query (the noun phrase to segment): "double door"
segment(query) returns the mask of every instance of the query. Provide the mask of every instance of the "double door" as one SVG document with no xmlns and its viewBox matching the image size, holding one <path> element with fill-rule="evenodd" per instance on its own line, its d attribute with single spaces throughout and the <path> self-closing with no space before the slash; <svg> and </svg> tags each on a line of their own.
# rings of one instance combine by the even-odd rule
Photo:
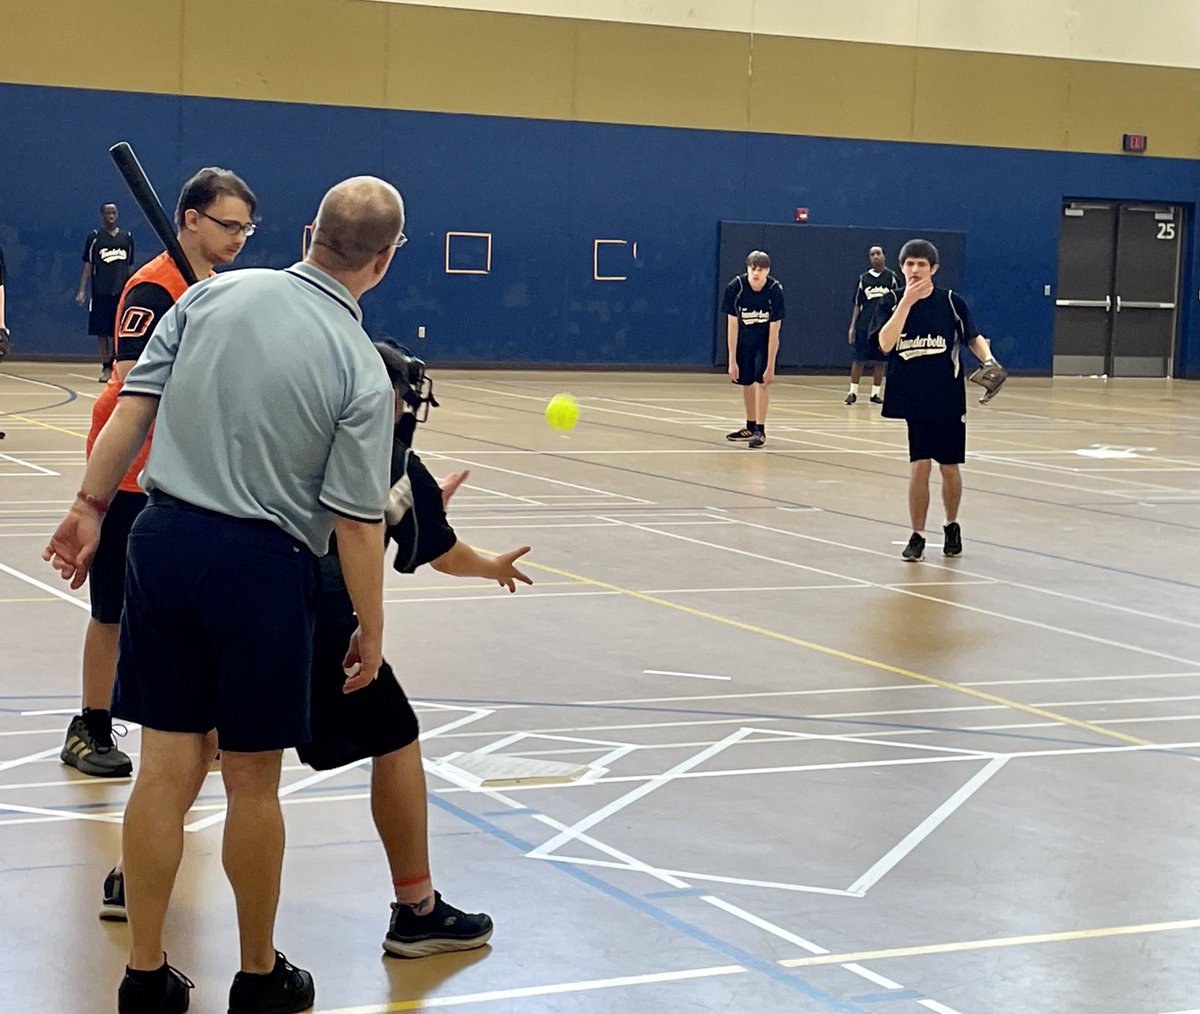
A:
<svg viewBox="0 0 1200 1014">
<path fill-rule="evenodd" d="M 1053 371 L 1055 375 L 1103 375 L 1119 377 L 1170 377 L 1176 340 L 1179 264 L 1184 221 L 1181 207 L 1149 204 L 1076 200 L 1064 202 L 1061 220 L 1055 314 Z"/>
</svg>

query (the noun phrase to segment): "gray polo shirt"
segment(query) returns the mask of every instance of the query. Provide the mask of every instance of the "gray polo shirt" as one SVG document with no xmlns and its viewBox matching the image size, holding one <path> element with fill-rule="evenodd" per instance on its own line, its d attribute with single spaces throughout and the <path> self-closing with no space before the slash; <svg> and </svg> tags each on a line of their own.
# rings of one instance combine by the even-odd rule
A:
<svg viewBox="0 0 1200 1014">
<path fill-rule="evenodd" d="M 190 288 L 161 320 L 142 355 L 125 380 L 121 395 L 160 395 L 151 451 L 138 482 L 147 492 L 157 490 L 232 517 L 269 520 L 322 555 L 327 551 L 334 513 L 365 522 L 381 522 L 387 498 L 394 413 L 393 391 L 384 364 L 361 325 L 361 311 L 346 287 L 310 264 L 299 263 L 286 270 L 246 269 L 215 276 Z"/>
</svg>

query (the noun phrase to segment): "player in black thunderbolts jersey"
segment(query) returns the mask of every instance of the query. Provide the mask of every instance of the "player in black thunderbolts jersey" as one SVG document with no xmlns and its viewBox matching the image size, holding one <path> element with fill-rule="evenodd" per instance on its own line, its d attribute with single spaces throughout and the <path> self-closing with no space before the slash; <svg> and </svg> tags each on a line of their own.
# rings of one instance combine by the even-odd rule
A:
<svg viewBox="0 0 1200 1014">
<path fill-rule="evenodd" d="M 101 227 L 91 231 L 85 239 L 82 255 L 83 262 L 76 298 L 77 305 L 85 304 L 89 280 L 91 287 L 88 334 L 95 337 L 101 362 L 100 383 L 107 382 L 112 370 L 114 338 L 114 323 L 118 299 L 133 270 L 134 256 L 134 242 L 131 234 L 117 226 L 118 207 L 110 202 L 100 206 Z"/>
<path fill-rule="evenodd" d="M 748 441 L 748 447 L 759 448 L 765 444 L 765 421 L 769 400 L 769 386 L 774 380 L 781 322 L 785 314 L 783 288 L 780 282 L 769 274 L 770 258 L 764 251 L 756 250 L 746 256 L 746 273 L 734 278 L 727 286 L 722 300 L 722 311 L 727 317 L 729 375 L 732 382 L 742 387 L 746 426 L 726 435 L 729 441 Z"/>
<path fill-rule="evenodd" d="M 961 352 L 965 344 L 983 363 L 994 362 L 989 342 L 978 332 L 966 301 L 953 291 L 935 286 L 932 280 L 938 269 L 937 247 L 925 240 L 915 239 L 904 244 L 898 261 L 906 284 L 901 294 L 880 297 L 878 342 L 882 351 L 889 354 L 887 388 L 883 403 L 882 416 L 907 420 L 911 469 L 908 496 L 912 535 L 901 556 L 912 563 L 923 559 L 925 540 L 923 535 L 929 503 L 929 480 L 932 460 L 939 462 L 945 515 L 943 554 L 957 557 L 963 550 L 957 515 L 963 491 L 959 466 L 965 459 L 965 422 L 966 402 Z"/>
<path fill-rule="evenodd" d="M 878 329 L 875 319 L 880 299 L 887 294 L 900 292 L 904 283 L 886 264 L 886 257 L 882 246 L 871 246 L 868 253 L 870 268 L 859 277 L 854 298 L 852 316 L 849 327 L 848 342 L 853 348 L 849 391 L 844 400 L 845 405 L 853 405 L 857 400 L 857 390 L 865 363 L 871 364 L 873 379 L 870 403 L 882 404 L 881 392 L 884 364 L 888 358 L 870 338 Z"/>
</svg>

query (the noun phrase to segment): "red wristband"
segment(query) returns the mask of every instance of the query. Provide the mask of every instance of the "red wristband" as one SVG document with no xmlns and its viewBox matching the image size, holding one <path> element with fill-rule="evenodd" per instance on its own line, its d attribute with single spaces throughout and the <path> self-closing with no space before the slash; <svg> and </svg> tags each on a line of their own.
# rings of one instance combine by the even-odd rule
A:
<svg viewBox="0 0 1200 1014">
<path fill-rule="evenodd" d="M 101 514 L 105 513 L 109 507 L 109 503 L 80 489 L 76 494 L 76 499 L 80 500 Z"/>
</svg>

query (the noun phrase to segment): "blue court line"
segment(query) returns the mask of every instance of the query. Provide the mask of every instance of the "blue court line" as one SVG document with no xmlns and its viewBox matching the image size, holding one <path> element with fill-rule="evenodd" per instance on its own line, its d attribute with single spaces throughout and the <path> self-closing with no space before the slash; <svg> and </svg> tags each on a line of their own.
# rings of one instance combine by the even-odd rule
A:
<svg viewBox="0 0 1200 1014">
<path fill-rule="evenodd" d="M 766 960 L 760 958 L 660 908 L 629 892 L 610 884 L 586 870 L 568 863 L 554 862 L 550 867 L 597 890 L 670 928 L 674 929 L 715 950 L 737 963 L 768 977 L 819 1002 L 829 1009 L 847 1014 L 867 1014 L 859 1006 L 828 993 Z M 431 804 L 524 853 L 532 851 L 535 846 L 488 821 L 439 797 L 430 797 Z"/>
<path fill-rule="evenodd" d="M 863 1004 L 870 1004 L 885 1003 L 897 1000 L 920 999 L 924 998 L 925 994 L 919 990 L 911 989 L 861 995 L 851 998 L 853 1002 Z"/>
<path fill-rule="evenodd" d="M 663 899 L 679 897 L 687 897 L 702 896 L 711 893 L 709 889 L 701 887 L 692 887 L 686 888 L 670 889 L 646 893 L 642 896 L 647 899 Z"/>
<path fill-rule="evenodd" d="M 526 807 L 502 810 L 486 811 L 482 813 L 482 817 L 493 818 L 502 818 L 512 816 L 534 815 L 542 812 L 534 808 Z"/>
</svg>

